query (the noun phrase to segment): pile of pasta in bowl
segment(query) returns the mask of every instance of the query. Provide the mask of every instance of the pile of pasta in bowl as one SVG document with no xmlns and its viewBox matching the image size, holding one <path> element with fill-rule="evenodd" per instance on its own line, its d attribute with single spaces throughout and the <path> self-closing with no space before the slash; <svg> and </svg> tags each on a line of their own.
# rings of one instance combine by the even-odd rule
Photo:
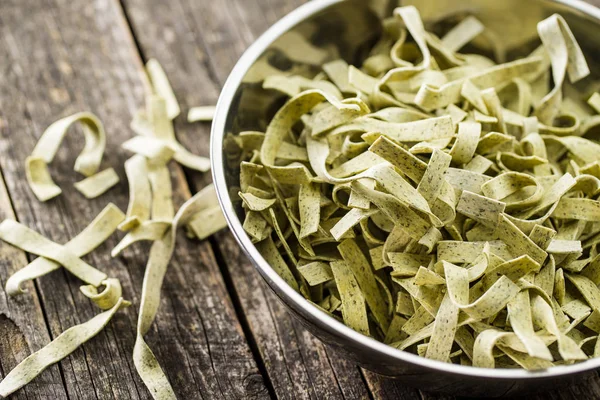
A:
<svg viewBox="0 0 600 400">
<path fill-rule="evenodd" d="M 230 151 L 242 154 L 239 195 L 245 212 L 244 229 L 272 268 L 292 287 L 316 307 L 355 330 L 394 347 L 432 359 L 478 367 L 541 369 L 584 360 L 600 354 L 600 260 L 596 243 L 600 242 L 600 145 L 591 137 L 600 117 L 600 94 L 575 92 L 570 85 L 590 75 L 586 59 L 563 17 L 555 14 L 537 24 L 541 45 L 524 57 L 499 64 L 482 55 L 457 52 L 486 30 L 475 17 L 466 17 L 441 38 L 426 31 L 416 7 L 397 7 L 392 18 L 383 21 L 384 34 L 359 69 L 341 60 L 326 62 L 317 76 L 282 74 L 266 77 L 261 86 L 290 96 L 263 132 L 247 131 L 230 138 Z"/>
</svg>

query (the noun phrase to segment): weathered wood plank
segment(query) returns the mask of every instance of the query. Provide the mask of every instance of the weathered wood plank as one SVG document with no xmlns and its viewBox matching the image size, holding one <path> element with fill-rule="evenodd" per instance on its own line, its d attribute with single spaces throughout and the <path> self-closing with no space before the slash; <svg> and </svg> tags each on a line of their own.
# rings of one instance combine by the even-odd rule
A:
<svg viewBox="0 0 600 400">
<path fill-rule="evenodd" d="M 132 135 L 128 127 L 132 114 L 144 102 L 141 63 L 118 3 L 104 0 L 86 1 L 49 0 L 45 2 L 10 0 L 0 5 L 2 39 L 8 44 L 0 48 L 1 71 L 0 110 L 3 125 L 0 147 L 3 151 L 0 163 L 17 216 L 22 222 L 59 243 L 63 243 L 76 234 L 111 200 L 125 210 L 128 193 L 122 165 L 128 155 L 119 148 L 120 143 Z M 209 243 L 189 242 L 182 235 L 165 281 L 161 305 L 155 325 L 148 335 L 149 344 L 166 371 L 179 397 L 184 399 L 260 397 L 266 390 L 237 319 Z M 148 246 L 137 246 L 116 259 L 110 259 L 110 250 L 118 241 L 114 236 L 85 260 L 121 280 L 126 295 L 135 306 L 117 314 L 107 329 L 60 364 L 69 399 L 146 399 L 151 397 L 137 375 L 131 359 L 142 279 L 148 250 Z M 114 166 L 122 178 L 120 185 L 98 199 L 89 202 L 71 187 L 77 178 L 72 170 L 75 157 L 82 145 L 82 137 L 76 132 L 72 132 L 51 168 L 54 178 L 64 191 L 62 196 L 45 204 L 38 203 L 25 182 L 24 161 L 46 126 L 58 118 L 79 110 L 92 110 L 105 122 L 108 138 L 108 146 L 103 166 Z M 97 313 L 96 309 L 78 290 L 80 282 L 59 270 L 39 280 L 40 292 L 53 338 L 71 325 L 85 321 Z M 51 384 L 56 396 L 49 389 L 44 392 L 49 398 L 60 398 L 58 369 L 54 368 L 37 381 L 37 385 Z M 181 169 L 172 167 L 174 186 L 178 206 L 189 194 Z M 2 263 L 2 268 L 16 269 L 25 264 L 21 255 Z M 26 339 L 30 347 L 37 349 L 46 338 L 32 339 L 34 332 L 28 332 Z M 30 352 L 27 348 L 13 356 L 20 361 Z M 26 319 L 19 309 L 10 312 Z M 7 367 L 15 363 L 8 356 Z"/>
<path fill-rule="evenodd" d="M 363 372 L 368 383 L 369 388 L 374 399 L 395 399 L 418 400 L 424 396 L 414 389 L 408 388 L 404 385 L 392 379 L 386 378 L 371 372 L 364 370 Z"/>
<path fill-rule="evenodd" d="M 176 1 L 167 3 L 156 1 L 150 7 L 147 1 L 129 0 L 123 2 L 142 52 L 147 57 L 157 58 L 166 70 L 184 111 L 191 106 L 214 104 L 224 81 L 242 51 L 269 25 L 302 2 L 297 0 L 289 1 L 226 1 L 219 6 L 207 1 Z M 215 237 L 214 242 L 226 265 L 250 329 L 276 395 L 282 398 L 367 398 L 368 394 L 359 370 L 350 362 L 336 358 L 317 340 L 292 319 L 262 281 L 229 232 L 222 232 Z M 208 154 L 209 124 L 187 125 L 181 116 L 175 124 L 179 139 L 198 154 Z M 204 186 L 207 177 L 191 173 L 189 176 L 196 187 Z"/>
</svg>

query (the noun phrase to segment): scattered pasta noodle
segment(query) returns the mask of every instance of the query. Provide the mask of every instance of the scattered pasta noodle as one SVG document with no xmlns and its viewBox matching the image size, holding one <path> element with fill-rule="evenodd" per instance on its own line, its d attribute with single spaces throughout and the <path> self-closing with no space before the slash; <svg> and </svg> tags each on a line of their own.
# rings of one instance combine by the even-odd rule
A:
<svg viewBox="0 0 600 400">
<path fill-rule="evenodd" d="M 89 253 L 106 241 L 114 232 L 125 217 L 121 210 L 110 202 L 104 209 L 84 230 L 64 245 L 64 249 L 69 252 L 75 257 L 81 257 Z M 43 256 L 36 259 L 13 274 L 7 280 L 5 290 L 10 295 L 15 295 L 24 292 L 22 287 L 25 282 L 42 276 L 60 268 L 62 264 Z M 10 243 L 26 251 L 28 247 L 34 245 L 32 241 L 20 235 L 10 240 Z M 36 237 L 36 241 L 44 240 L 38 235 L 24 227 L 19 226 L 19 230 L 29 233 L 29 235 Z M 92 282 L 86 282 L 91 284 L 100 283 L 106 278 L 101 274 L 99 279 Z M 17 223 L 6 219 L 0 226 L 3 224 L 15 225 Z M 6 233 L 14 236 L 16 232 L 12 232 L 10 228 Z M 6 236 L 2 233 L 1 240 L 5 240 Z M 49 244 L 49 246 L 55 247 L 59 245 Z M 31 242 L 28 245 L 26 239 Z M 39 251 L 34 248 L 33 251 Z"/>
<path fill-rule="evenodd" d="M 554 15 L 537 24 L 542 46 L 526 57 L 499 64 L 483 56 L 457 52 L 486 29 L 473 15 L 466 18 L 441 38 L 425 30 L 416 7 L 409 6 L 396 9 L 392 18 L 384 21 L 384 35 L 359 69 L 340 59 L 325 63 L 315 79 L 298 75 L 264 74 L 263 87 L 279 91 L 289 97 L 263 132 L 244 132 L 232 137 L 235 152 L 242 154 L 239 195 L 245 214 L 243 227 L 270 266 L 292 287 L 318 308 L 357 331 L 396 348 L 436 360 L 478 367 L 543 369 L 600 356 L 600 288 L 600 200 L 600 145 L 585 135 L 600 110 L 599 94 L 583 96 L 569 85 L 590 75 L 585 57 L 562 16 Z M 571 111 L 574 102 L 580 105 L 576 114 Z M 317 63 L 320 53 L 311 53 Z M 285 43 L 299 40 L 292 36 Z"/>
<path fill-rule="evenodd" d="M 12 296 L 25 292 L 24 284 L 63 267 L 83 282 L 79 290 L 103 312 L 86 322 L 69 328 L 45 347 L 26 358 L 0 381 L 0 397 L 6 397 L 31 381 L 47 367 L 63 359 L 103 329 L 119 309 L 130 306 L 130 302 L 124 299 L 120 282 L 80 259 L 102 244 L 117 230 L 126 231 L 125 235 L 110 254 L 115 257 L 138 241 L 153 241 L 144 276 L 133 361 L 142 379 L 155 399 L 176 399 L 174 391 L 144 338 L 158 312 L 162 282 L 175 247 L 177 228 L 185 227 L 190 238 L 205 239 L 228 225 L 221 211 L 213 184 L 209 185 L 186 202 L 176 213 L 173 201 L 169 162 L 173 159 L 186 167 L 202 171 L 209 170 L 209 160 L 190 153 L 176 140 L 172 120 L 180 114 L 180 107 L 164 71 L 156 60 L 150 60 L 145 67 L 152 87 L 146 98 L 146 109 L 137 113 L 130 125 L 138 135 L 122 144 L 122 148 L 135 154 L 125 162 L 125 171 L 129 184 L 129 203 L 125 214 L 111 203 L 78 235 L 62 246 L 14 220 L 7 219 L 0 223 L 0 239 L 39 257 L 7 278 L 6 291 Z M 83 112 L 57 121 L 45 131 L 25 165 L 28 182 L 36 197 L 42 202 L 57 196 L 62 192 L 52 179 L 48 166 L 53 159 L 64 136 L 71 125 L 79 121 L 85 135 L 85 147 L 77 159 L 74 169 L 87 177 L 74 185 L 87 199 L 98 197 L 120 181 L 113 167 L 97 173 L 103 154 L 106 140 L 103 124 L 92 113 Z M 190 109 L 190 121 L 210 121 L 214 113 L 214 106 Z"/>
<path fill-rule="evenodd" d="M 146 109 L 138 111 L 131 123 L 131 127 L 139 136 L 152 138 L 152 148 L 158 150 L 162 147 L 170 149 L 175 160 L 182 165 L 191 169 L 205 172 L 210 169 L 210 159 L 192 154 L 179 143 L 176 139 L 172 120 L 180 114 L 180 108 L 165 72 L 157 61 L 153 59 L 146 64 L 146 71 L 151 81 L 151 92 L 146 97 Z M 124 144 L 124 148 L 137 152 L 146 152 L 145 146 L 128 146 Z M 204 108 L 200 113 L 200 119 L 205 121 L 213 118 Z M 192 117 L 197 116 L 198 112 L 190 109 Z"/>
<path fill-rule="evenodd" d="M 145 271 L 138 317 L 137 332 L 133 355 L 133 361 L 140 376 L 152 394 L 155 399 L 177 399 L 167 378 L 151 350 L 143 338 L 150 328 L 156 316 L 160 301 L 160 291 L 167 268 L 175 248 L 177 230 L 188 223 L 197 215 L 212 207 L 216 198 L 216 193 L 213 185 L 211 184 L 199 192 L 186 202 L 178 211 L 162 236 L 153 241 Z M 219 230 L 218 225 L 214 230 Z"/>
<path fill-rule="evenodd" d="M 113 168 L 109 168 L 92 176 L 74 184 L 75 188 L 83 194 L 86 198 L 91 199 L 95 198 L 101 195 L 117 184 L 119 183 L 119 177 Z"/>
<path fill-rule="evenodd" d="M 84 343 L 92 338 L 96 335 L 106 326 L 117 311 L 124 306 L 123 298 L 119 298 L 116 302 L 113 307 L 101 313 L 84 323 L 72 327 L 66 330 L 49 344 L 40 350 L 32 354 L 25 359 L 4 377 L 0 384 L 0 396 L 7 397 L 15 391 L 27 384 L 49 366 L 61 360 L 69 355 Z"/>
<path fill-rule="evenodd" d="M 47 167 L 53 160 L 67 132 L 74 124 L 79 123 L 84 135 L 85 145 L 75 162 L 75 171 L 82 174 L 88 178 L 75 184 L 76 188 L 89 198 L 97 197 L 113 186 L 119 181 L 115 173 L 109 176 L 111 170 L 106 170 L 95 175 L 99 168 L 106 144 L 106 136 L 102 122 L 93 114 L 88 112 L 80 112 L 59 120 L 49 126 L 41 136 L 30 157 L 27 158 L 25 168 L 28 183 L 36 197 L 43 202 L 51 199 L 61 194 L 62 190 L 54 182 Z"/>
<path fill-rule="evenodd" d="M 193 107 L 189 109 L 187 117 L 188 122 L 203 122 L 212 121 L 215 113 L 216 107 L 214 106 L 200 106 L 196 107 Z"/>
</svg>

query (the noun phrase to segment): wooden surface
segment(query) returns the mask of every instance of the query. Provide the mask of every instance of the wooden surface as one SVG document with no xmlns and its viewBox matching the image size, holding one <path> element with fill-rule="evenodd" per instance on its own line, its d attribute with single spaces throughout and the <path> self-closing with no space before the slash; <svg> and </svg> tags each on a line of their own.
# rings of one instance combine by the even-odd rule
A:
<svg viewBox="0 0 600 400">
<path fill-rule="evenodd" d="M 1 0 L 0 5 L 0 172 L 0 218 L 15 218 L 53 240 L 63 244 L 80 231 L 110 200 L 124 210 L 127 203 L 127 187 L 122 164 L 128 156 L 118 145 L 133 134 L 127 126 L 135 110 L 142 106 L 145 81 L 141 66 L 148 58 L 157 58 L 166 70 L 184 111 L 190 106 L 214 104 L 231 68 L 245 48 L 276 20 L 305 1 L 299 0 L 61 0 Z M 181 237 L 165 281 L 159 314 L 147 338 L 180 399 L 282 398 L 317 399 L 444 399 L 448 397 L 427 394 L 363 370 L 330 351 L 289 316 L 282 305 L 270 293 L 228 232 L 223 232 L 200 244 Z M 136 306 L 119 313 L 102 333 L 12 397 L 18 399 L 151 399 L 135 370 L 131 359 L 141 286 L 148 246 L 137 245 L 112 260 L 109 251 L 117 242 L 118 234 L 84 259 L 121 280 L 125 293 Z M 11 299 L 2 291 L 7 277 L 30 260 L 24 253 L 0 243 L 0 373 L 2 377 L 21 360 L 72 325 L 88 320 L 97 310 L 79 291 L 79 281 L 60 270 L 28 285 L 28 293 Z M 24 161 L 45 127 L 58 118 L 82 110 L 93 111 L 105 122 L 109 144 L 102 167 L 115 166 L 122 180 L 118 188 L 90 202 L 71 188 L 77 178 L 71 168 L 83 141 L 79 131 L 71 131 L 51 170 L 64 194 L 48 203 L 38 203 L 25 183 Z M 175 123 L 179 140 L 196 154 L 208 155 L 209 125 L 189 125 L 181 115 Z M 210 176 L 173 168 L 173 182 L 178 204 L 210 181 Z M 573 388 L 541 395 L 537 398 L 571 399 L 600 398 L 600 379 L 596 377 Z"/>
</svg>

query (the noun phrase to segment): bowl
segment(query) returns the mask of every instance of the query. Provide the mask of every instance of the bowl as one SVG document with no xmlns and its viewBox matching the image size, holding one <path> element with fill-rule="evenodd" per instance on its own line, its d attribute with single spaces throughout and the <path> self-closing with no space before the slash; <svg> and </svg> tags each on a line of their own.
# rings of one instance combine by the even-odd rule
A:
<svg viewBox="0 0 600 400">
<path fill-rule="evenodd" d="M 323 60 L 340 57 L 359 66 L 367 51 L 381 33 L 380 16 L 389 15 L 398 1 L 378 0 L 313 0 L 300 7 L 276 23 L 251 45 L 231 72 L 218 102 L 211 135 L 211 154 L 213 177 L 220 203 L 233 235 L 266 282 L 287 308 L 312 333 L 333 349 L 370 371 L 402 380 L 408 385 L 431 391 L 473 396 L 509 396 L 571 384 L 593 374 L 600 365 L 600 358 L 566 366 L 559 366 L 543 371 L 531 371 L 512 369 L 487 369 L 443 363 L 398 350 L 356 332 L 317 309 L 284 282 L 262 257 L 242 227 L 243 213 L 237 194 L 239 182 L 239 160 L 227 150 L 230 136 L 246 130 L 265 131 L 268 121 L 287 99 L 276 92 L 262 89 L 261 81 L 265 74 L 294 69 L 318 72 L 317 60 L 304 60 L 301 53 L 288 44 L 300 37 L 323 50 Z M 524 55 L 538 44 L 536 29 L 537 22 L 557 12 L 565 17 L 584 51 L 592 71 L 598 71 L 595 55 L 600 46 L 600 10 L 581 1 L 573 0 L 421 0 L 415 2 L 426 25 L 444 19 L 452 19 L 471 14 L 481 20 L 492 33 L 502 38 L 503 52 L 510 58 Z M 515 10 L 520 10 L 516 19 Z"/>
</svg>

